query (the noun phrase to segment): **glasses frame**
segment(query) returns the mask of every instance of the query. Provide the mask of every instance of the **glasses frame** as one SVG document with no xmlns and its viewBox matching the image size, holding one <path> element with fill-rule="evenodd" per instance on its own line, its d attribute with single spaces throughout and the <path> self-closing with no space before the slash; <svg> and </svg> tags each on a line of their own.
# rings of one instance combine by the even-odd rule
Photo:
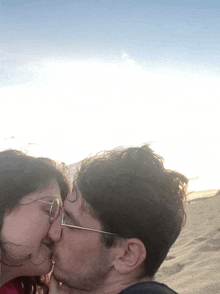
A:
<svg viewBox="0 0 220 294">
<path fill-rule="evenodd" d="M 58 217 L 63 206 L 62 204 L 62 200 L 59 199 L 61 198 L 56 198 L 52 201 L 50 202 L 39 199 L 26 198 L 32 200 L 39 202 L 41 202 L 45 203 L 50 204 L 50 212 L 49 219 L 51 223 Z M 60 202 L 58 203 L 59 209 L 57 212 L 57 213 L 53 218 L 51 215 L 52 210 L 53 206 L 53 205 L 55 201 L 56 201 Z"/>
<path fill-rule="evenodd" d="M 110 235 L 115 235 L 116 237 L 116 234 L 100 230 L 88 228 L 79 226 L 71 225 L 65 223 L 64 217 L 65 213 L 63 211 L 61 214 L 61 229 L 63 225 L 63 227 L 67 227 L 79 229 L 90 231 L 101 233 L 102 233 Z"/>
</svg>

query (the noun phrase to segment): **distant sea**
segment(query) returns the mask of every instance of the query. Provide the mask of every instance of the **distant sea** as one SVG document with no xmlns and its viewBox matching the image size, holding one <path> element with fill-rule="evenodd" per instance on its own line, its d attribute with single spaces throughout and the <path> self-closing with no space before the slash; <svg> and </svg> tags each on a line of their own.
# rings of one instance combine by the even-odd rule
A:
<svg viewBox="0 0 220 294">
<path fill-rule="evenodd" d="M 211 197 L 216 195 L 217 191 L 219 191 L 219 189 L 208 189 L 210 190 L 199 191 L 195 191 L 189 194 L 187 198 L 187 201 L 189 201 L 202 198 Z"/>
</svg>

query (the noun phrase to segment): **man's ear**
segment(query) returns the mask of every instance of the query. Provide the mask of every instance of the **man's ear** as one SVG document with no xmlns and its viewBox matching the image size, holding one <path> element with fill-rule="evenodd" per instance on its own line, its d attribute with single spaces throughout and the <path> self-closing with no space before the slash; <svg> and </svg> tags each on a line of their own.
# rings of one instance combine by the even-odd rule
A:
<svg viewBox="0 0 220 294">
<path fill-rule="evenodd" d="M 114 251 L 115 251 L 113 264 L 116 270 L 122 274 L 130 272 L 136 269 L 140 269 L 142 264 L 146 258 L 147 252 L 146 254 L 146 249 L 143 243 L 143 242 L 136 238 L 130 238 L 126 239 L 120 239 L 115 242 L 114 247 Z"/>
</svg>

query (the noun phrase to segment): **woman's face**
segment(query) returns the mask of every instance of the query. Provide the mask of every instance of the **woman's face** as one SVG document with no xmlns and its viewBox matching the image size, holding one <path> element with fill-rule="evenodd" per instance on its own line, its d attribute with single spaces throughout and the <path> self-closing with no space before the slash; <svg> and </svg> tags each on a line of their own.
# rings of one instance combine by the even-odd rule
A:
<svg viewBox="0 0 220 294">
<path fill-rule="evenodd" d="M 49 247 L 50 241 L 47 236 L 48 231 L 50 227 L 49 210 L 50 212 L 50 204 L 45 202 L 51 202 L 58 197 L 61 201 L 61 195 L 59 186 L 56 180 L 53 180 L 48 187 L 40 191 L 28 195 L 22 198 L 18 205 L 14 209 L 8 213 L 6 213 L 3 219 L 3 226 L 1 232 L 1 242 L 6 254 L 2 254 L 1 258 L 4 263 L 14 265 L 22 264 L 22 266 L 17 267 L 20 276 L 23 275 L 39 275 L 48 273 L 52 269 L 51 252 Z M 42 201 L 35 201 L 40 200 Z"/>
</svg>

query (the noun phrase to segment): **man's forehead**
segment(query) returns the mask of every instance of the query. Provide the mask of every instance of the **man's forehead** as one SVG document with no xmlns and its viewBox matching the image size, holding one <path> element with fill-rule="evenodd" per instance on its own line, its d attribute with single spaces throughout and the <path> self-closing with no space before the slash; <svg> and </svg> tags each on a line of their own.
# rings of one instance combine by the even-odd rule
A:
<svg viewBox="0 0 220 294">
<path fill-rule="evenodd" d="M 78 216 L 79 212 L 81 214 L 83 213 L 89 215 L 93 218 L 95 218 L 95 216 L 91 207 L 82 196 L 82 195 L 78 187 L 75 186 L 75 187 L 70 194 L 69 194 L 64 202 L 64 207 L 67 212 L 71 214 L 77 214 Z"/>
<path fill-rule="evenodd" d="M 82 226 L 91 228 L 93 227 L 97 229 L 101 229 L 101 224 L 93 212 L 92 208 L 91 208 L 85 200 L 84 201 L 80 203 L 76 202 L 69 202 L 67 198 L 64 203 L 64 211 L 67 216 L 69 220 L 73 224 L 78 226 Z"/>
</svg>

